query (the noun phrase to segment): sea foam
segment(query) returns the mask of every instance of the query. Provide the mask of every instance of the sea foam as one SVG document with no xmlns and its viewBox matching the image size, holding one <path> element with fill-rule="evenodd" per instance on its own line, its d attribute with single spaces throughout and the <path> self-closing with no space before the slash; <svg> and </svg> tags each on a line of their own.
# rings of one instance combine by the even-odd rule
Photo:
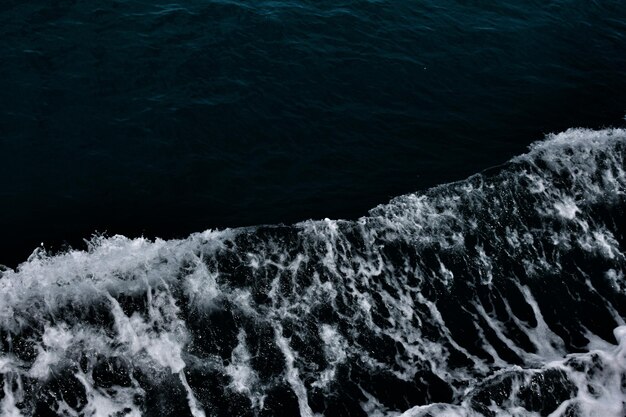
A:
<svg viewBox="0 0 626 417">
<path fill-rule="evenodd" d="M 572 129 L 532 145 L 529 151 L 497 169 L 421 192 L 398 197 L 356 220 L 310 220 L 290 226 L 266 226 L 195 233 L 186 239 L 165 241 L 119 236 L 92 238 L 88 250 L 48 254 L 41 248 L 15 270 L 4 271 L 0 280 L 0 371 L 2 415 L 127 416 L 221 415 L 484 416 L 619 416 L 624 415 L 626 363 L 624 224 L 626 131 L 618 129 L 599 130 Z"/>
</svg>

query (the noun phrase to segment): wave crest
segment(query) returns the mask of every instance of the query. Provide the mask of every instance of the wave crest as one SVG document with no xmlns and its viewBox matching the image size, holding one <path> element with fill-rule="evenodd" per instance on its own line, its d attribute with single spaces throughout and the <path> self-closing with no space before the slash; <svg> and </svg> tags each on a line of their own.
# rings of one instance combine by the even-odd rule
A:
<svg viewBox="0 0 626 417">
<path fill-rule="evenodd" d="M 0 370 L 4 389 L 0 396 L 3 415 L 303 415 L 372 415 L 440 416 L 447 415 L 590 416 L 602 405 L 604 416 L 623 415 L 624 342 L 624 275 L 625 131 L 572 129 L 532 145 L 527 153 L 496 169 L 422 192 L 398 197 L 356 221 L 338 220 L 307 221 L 291 226 L 266 226 L 197 233 L 184 240 L 132 239 L 121 236 L 93 238 L 88 250 L 49 255 L 40 250 L 15 270 L 4 271 L 0 281 Z"/>
</svg>

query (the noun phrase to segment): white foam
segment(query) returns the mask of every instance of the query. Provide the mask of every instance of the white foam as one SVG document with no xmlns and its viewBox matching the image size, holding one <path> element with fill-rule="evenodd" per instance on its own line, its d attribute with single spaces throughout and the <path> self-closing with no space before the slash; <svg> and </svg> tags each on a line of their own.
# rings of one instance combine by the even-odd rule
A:
<svg viewBox="0 0 626 417">
<path fill-rule="evenodd" d="M 242 329 L 238 335 L 238 344 L 233 350 L 230 363 L 225 368 L 225 372 L 231 379 L 230 388 L 239 393 L 246 393 L 255 403 L 255 398 L 251 394 L 255 391 L 255 387 L 258 382 L 258 377 L 256 373 L 252 368 L 250 363 L 251 357 L 245 339 L 245 333 Z"/>
<path fill-rule="evenodd" d="M 209 270 L 207 266 L 203 261 L 202 257 L 194 258 L 193 271 L 185 277 L 184 286 L 185 293 L 191 305 L 195 308 L 204 311 L 212 309 L 216 301 L 221 296 L 221 291 L 217 281 L 218 273 Z"/>
<path fill-rule="evenodd" d="M 298 369 L 295 365 L 295 358 L 294 353 L 289 345 L 289 341 L 282 334 L 283 331 L 281 326 L 276 326 L 275 331 L 275 338 L 278 346 L 284 355 L 285 361 L 285 376 L 287 381 L 291 387 L 297 398 L 300 413 L 301 417 L 314 417 L 315 415 L 308 404 L 307 391 L 305 386 L 300 378 Z"/>
<path fill-rule="evenodd" d="M 3 373 L 4 379 L 3 389 L 4 397 L 0 405 L 0 409 L 2 417 L 22 417 L 22 413 L 17 406 L 18 399 L 23 396 L 23 392 L 21 388 L 21 380 L 18 379 L 18 387 L 17 392 L 14 392 L 13 388 L 11 387 L 13 379 L 15 378 L 15 374 L 11 374 Z"/>
<path fill-rule="evenodd" d="M 130 317 L 126 316 L 119 304 L 114 298 L 110 297 L 115 321 L 115 326 L 118 333 L 116 340 L 126 348 L 131 355 L 139 355 L 144 352 L 160 367 L 169 368 L 172 373 L 179 373 L 186 366 L 182 358 L 182 347 L 188 337 L 182 324 L 175 317 L 173 323 L 168 323 L 161 317 L 157 318 L 153 316 L 151 319 L 158 320 L 160 325 L 169 324 L 171 331 L 156 333 L 153 329 L 151 323 L 143 319 L 139 314 L 135 313 Z M 157 309 L 151 309 L 152 315 L 160 315 Z"/>
<path fill-rule="evenodd" d="M 138 417 L 142 416 L 142 412 L 135 402 L 136 398 L 143 398 L 144 392 L 137 384 L 135 380 L 132 387 L 122 387 L 114 386 L 106 390 L 99 389 L 94 387 L 93 381 L 89 375 L 80 372 L 75 375 L 84 387 L 86 396 L 87 402 L 82 411 L 82 415 L 92 417 L 108 417 L 116 415 L 123 415 L 129 417 Z M 64 405 L 69 415 L 74 410 L 66 404 Z"/>
<path fill-rule="evenodd" d="M 34 362 L 29 371 L 29 375 L 38 379 L 46 379 L 49 375 L 51 367 L 57 364 L 63 357 L 65 352 L 71 345 L 74 335 L 65 325 L 58 327 L 46 327 L 42 339 L 44 347 L 38 345 L 38 354 Z"/>
<path fill-rule="evenodd" d="M 530 288 L 537 288 L 546 274 L 582 274 L 578 271 L 564 271 L 559 258 L 575 247 L 604 262 L 605 279 L 619 296 L 624 294 L 623 250 L 611 225 L 593 217 L 592 204 L 609 204 L 625 196 L 626 179 L 620 147 L 626 142 L 626 132 L 619 130 L 593 131 L 578 129 L 551 136 L 514 160 L 493 178 L 481 175 L 421 193 L 402 196 L 354 222 L 329 220 L 304 222 L 293 226 L 294 242 L 270 234 L 239 250 L 237 240 L 257 237 L 253 228 L 199 233 L 182 240 L 130 239 L 120 236 L 94 238 L 88 251 L 73 251 L 49 257 L 41 248 L 16 270 L 4 270 L 0 279 L 0 327 L 8 338 L 37 323 L 32 339 L 36 358 L 22 361 L 4 351 L 0 357 L 0 371 L 4 379 L 3 415 L 20 415 L 21 378 L 47 381 L 56 369 L 86 356 L 121 357 L 150 377 L 158 378 L 164 372 L 177 375 L 184 389 L 191 414 L 200 417 L 205 413 L 184 373 L 193 366 L 221 371 L 228 377 L 228 389 L 249 396 L 256 414 L 263 408 L 263 395 L 277 383 L 255 371 L 248 342 L 253 343 L 241 326 L 230 360 L 190 349 L 190 343 L 199 341 L 203 334 L 191 334 L 183 317 L 187 311 L 202 318 L 218 309 L 229 308 L 239 326 L 240 318 L 274 330 L 274 346 L 284 358 L 283 377 L 296 396 L 301 416 L 314 416 L 307 397 L 312 386 L 331 396 L 333 388 L 341 389 L 339 369 L 357 366 L 374 375 L 381 372 L 412 384 L 418 371 L 431 372 L 451 388 L 456 403 L 415 407 L 404 416 L 475 416 L 467 399 L 482 388 L 482 380 L 509 373 L 515 375 L 511 397 L 502 405 L 489 405 L 498 416 L 535 416 L 519 407 L 516 396 L 532 374 L 550 369 L 562 369 L 580 391 L 554 414 L 574 403 L 588 415 L 619 416 L 623 395 L 617 377 L 624 374 L 624 328 L 616 329 L 619 346 L 610 346 L 589 332 L 589 353 L 569 356 L 565 344 L 549 326 Z M 506 298 L 502 300 L 509 318 L 505 324 L 481 298 L 467 299 L 463 307 L 473 322 L 467 332 L 477 340 L 462 340 L 448 327 L 440 301 L 450 296 L 460 297 L 459 288 L 478 288 L 496 296 L 503 279 L 513 279 L 500 267 L 509 260 L 523 266 L 527 274 L 519 288 L 537 323 L 534 327 L 516 317 Z M 132 416 L 140 415 L 144 392 L 134 379 L 130 387 L 96 388 L 90 370 L 76 374 L 88 393 L 84 415 L 103 416 L 129 409 Z M 304 341 L 314 337 L 323 351 L 322 365 L 294 348 L 283 332 L 286 325 Z M 393 355 L 379 354 L 359 340 L 362 329 L 398 348 Z M 364 390 L 363 408 L 373 416 L 400 414 Z M 604 300 L 616 323 L 624 323 L 605 288 L 586 276 L 588 289 Z M 113 318 L 112 328 L 100 328 L 87 320 L 91 310 L 102 309 Z M 500 356 L 501 343 L 521 358 L 523 368 L 515 368 Z M 593 366 L 591 357 L 599 357 L 604 368 L 594 373 L 572 367 L 572 359 Z M 519 346 L 510 330 L 515 326 L 532 344 L 533 353 Z M 319 320 L 316 311 L 329 308 L 342 324 Z M 237 267 L 221 266 L 219 253 L 227 253 Z M 69 415 L 78 412 L 59 399 L 58 408 Z M 456 354 L 463 355 L 469 365 L 455 365 L 451 358 Z M 421 261 L 422 253 L 435 252 L 431 263 Z M 523 216 L 538 216 L 529 225 Z M 478 272 L 479 278 L 466 273 L 464 269 Z M 410 253 L 397 252 L 404 244 Z M 125 305 L 128 298 L 139 305 Z"/>
<path fill-rule="evenodd" d="M 199 405 L 197 400 L 193 392 L 186 379 L 184 372 L 181 370 L 179 373 L 179 377 L 182 384 L 185 389 L 190 411 L 193 417 L 205 417 L 205 413 L 201 406 Z"/>
<path fill-rule="evenodd" d="M 313 385 L 319 388 L 326 388 L 334 381 L 336 376 L 337 366 L 345 362 L 349 353 L 347 353 L 348 348 L 346 340 L 339 334 L 336 327 L 325 324 L 323 324 L 320 329 L 320 336 L 324 344 L 324 353 L 328 366 L 325 370 L 321 372 L 317 380 Z"/>
<path fill-rule="evenodd" d="M 562 201 L 558 201 L 553 204 L 559 216 L 569 220 L 572 220 L 580 210 L 572 198 L 566 196 Z"/>
</svg>

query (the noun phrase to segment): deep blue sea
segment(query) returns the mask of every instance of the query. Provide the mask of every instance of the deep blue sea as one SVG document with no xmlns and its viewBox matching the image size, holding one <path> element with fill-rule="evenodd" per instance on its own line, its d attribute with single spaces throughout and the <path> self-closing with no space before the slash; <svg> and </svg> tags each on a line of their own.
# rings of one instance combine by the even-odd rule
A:
<svg viewBox="0 0 626 417">
<path fill-rule="evenodd" d="M 547 134 L 571 127 L 621 126 L 626 109 L 626 4 L 622 1 L 403 1 L 226 1 L 186 0 L 178 3 L 153 1 L 3 1 L 0 9 L 0 195 L 2 201 L 0 263 L 16 265 L 41 243 L 59 250 L 65 242 L 77 245 L 95 232 L 154 237 L 181 237 L 207 228 L 295 222 L 312 218 L 355 218 L 392 197 L 464 177 L 507 160 Z"/>
<path fill-rule="evenodd" d="M 626 1 L 610 0 L 182 0 L 178 2 L 122 0 L 0 0 L 0 416 L 135 417 L 144 416 L 369 417 L 624 417 L 626 408 Z"/>
</svg>

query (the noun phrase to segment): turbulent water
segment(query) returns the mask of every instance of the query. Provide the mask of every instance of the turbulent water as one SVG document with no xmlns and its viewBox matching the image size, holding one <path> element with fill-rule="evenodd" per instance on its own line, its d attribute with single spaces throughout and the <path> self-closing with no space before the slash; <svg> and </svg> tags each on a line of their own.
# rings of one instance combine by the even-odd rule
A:
<svg viewBox="0 0 626 417">
<path fill-rule="evenodd" d="M 622 0 L 485 1 L 481 0 L 149 0 L 2 0 L 0 7 L 0 262 L 17 268 L 0 267 L 0 417 L 35 416 L 466 417 L 622 417 L 626 415 L 626 132 L 616 125 L 626 110 L 626 2 Z M 607 130 L 572 129 L 546 138 L 503 165 L 482 171 L 525 151 L 532 140 L 579 125 Z M 308 221 L 286 226 L 298 220 L 323 217 L 357 219 Z M 108 232 L 80 246 L 81 239 L 96 231 Z M 238 228 L 264 222 L 282 225 Z"/>
<path fill-rule="evenodd" d="M 398 197 L 357 220 L 308 221 L 289 226 L 273 226 L 205 231 L 181 240 L 130 239 L 120 236 L 93 239 L 88 250 L 51 255 L 38 251 L 15 270 L 5 270 L 0 281 L 0 368 L 2 383 L 0 410 L 3 416 L 395 416 L 414 417 L 489 416 L 620 417 L 626 413 L 626 283 L 625 279 L 626 131 L 573 129 L 546 138 L 504 165 L 461 181 Z"/>
</svg>

